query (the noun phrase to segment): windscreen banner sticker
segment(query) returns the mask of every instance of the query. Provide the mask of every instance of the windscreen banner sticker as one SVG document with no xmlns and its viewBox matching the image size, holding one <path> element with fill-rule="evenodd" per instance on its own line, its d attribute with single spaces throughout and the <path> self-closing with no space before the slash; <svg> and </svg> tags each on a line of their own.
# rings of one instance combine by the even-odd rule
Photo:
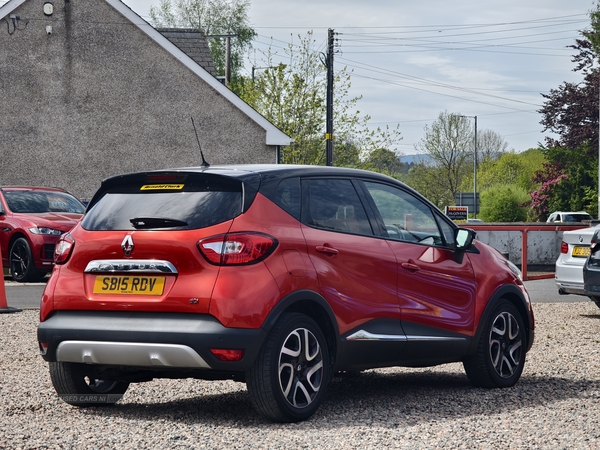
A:
<svg viewBox="0 0 600 450">
<path fill-rule="evenodd" d="M 157 190 L 181 190 L 183 189 L 185 185 L 183 184 L 153 184 L 149 185 L 145 185 L 141 186 L 140 190 L 142 191 Z"/>
</svg>

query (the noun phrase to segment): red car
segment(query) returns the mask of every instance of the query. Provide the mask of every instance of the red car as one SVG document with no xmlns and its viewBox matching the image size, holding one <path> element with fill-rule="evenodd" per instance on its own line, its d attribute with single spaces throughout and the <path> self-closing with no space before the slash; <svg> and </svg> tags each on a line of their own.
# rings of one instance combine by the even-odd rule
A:
<svg viewBox="0 0 600 450">
<path fill-rule="evenodd" d="M 534 337 L 534 319 L 529 298 L 518 269 L 495 250 L 476 240 L 473 230 L 459 228 L 418 192 L 391 178 L 367 171 L 315 166 L 254 165 L 192 168 L 120 175 L 104 181 L 79 225 L 60 239 L 55 256 L 55 267 L 42 297 L 38 341 L 57 393 L 69 404 L 84 406 L 117 402 L 131 383 L 161 378 L 231 379 L 246 382 L 252 404 L 262 414 L 273 421 L 290 422 L 308 419 L 322 403 L 328 383 L 335 372 L 391 366 L 426 366 L 462 361 L 468 377 L 476 387 L 508 387 L 518 382 Z"/>
<path fill-rule="evenodd" d="M 83 215 L 85 208 L 81 202 L 64 190 L 54 188 L 38 187 L 1 187 L 0 192 L 0 247 L 3 268 L 10 268 L 13 279 L 20 282 L 39 281 L 52 270 L 55 246 L 62 234 L 73 228 Z"/>
</svg>

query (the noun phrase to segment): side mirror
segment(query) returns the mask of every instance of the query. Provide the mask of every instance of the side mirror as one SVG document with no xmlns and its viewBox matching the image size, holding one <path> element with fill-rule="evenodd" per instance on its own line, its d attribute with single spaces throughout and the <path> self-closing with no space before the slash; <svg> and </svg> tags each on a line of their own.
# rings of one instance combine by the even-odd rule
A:
<svg viewBox="0 0 600 450">
<path fill-rule="evenodd" d="M 472 244 L 476 236 L 476 232 L 470 229 L 458 228 L 460 229 L 455 230 L 455 241 L 457 250 L 467 250 Z"/>
<path fill-rule="evenodd" d="M 463 259 L 465 251 L 471 247 L 476 236 L 476 232 L 470 229 L 460 228 L 455 230 L 454 234 L 456 249 L 454 253 L 454 259 L 458 264 L 462 264 Z"/>
</svg>

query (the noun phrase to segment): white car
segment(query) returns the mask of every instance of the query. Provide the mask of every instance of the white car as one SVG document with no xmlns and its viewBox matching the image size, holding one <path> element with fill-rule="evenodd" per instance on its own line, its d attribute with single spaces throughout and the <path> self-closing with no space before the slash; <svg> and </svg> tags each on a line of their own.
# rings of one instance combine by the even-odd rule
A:
<svg viewBox="0 0 600 450">
<path fill-rule="evenodd" d="M 592 227 L 569 231 L 564 231 L 562 239 L 560 253 L 555 265 L 555 281 L 560 294 L 569 294 L 584 295 L 583 268 L 585 262 L 590 253 L 590 243 L 593 235 L 599 225 Z M 593 300 L 600 306 L 600 298 L 590 298 Z"/>
<path fill-rule="evenodd" d="M 572 212 L 566 212 L 558 211 L 553 213 L 548 217 L 547 222 L 562 222 L 560 223 L 569 222 L 575 222 L 590 221 L 594 218 L 591 215 L 584 211 Z"/>
</svg>

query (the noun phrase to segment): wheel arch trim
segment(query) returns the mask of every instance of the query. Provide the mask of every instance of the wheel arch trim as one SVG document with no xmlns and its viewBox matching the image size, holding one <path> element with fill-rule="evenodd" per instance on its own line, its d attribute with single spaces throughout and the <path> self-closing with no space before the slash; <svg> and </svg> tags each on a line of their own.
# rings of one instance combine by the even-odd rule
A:
<svg viewBox="0 0 600 450">
<path fill-rule="evenodd" d="M 532 346 L 534 337 L 532 318 L 530 314 L 530 303 L 521 290 L 517 286 L 511 285 L 504 285 L 496 290 L 488 302 L 479 320 L 477 329 L 474 337 L 472 340 L 468 353 L 471 355 L 476 352 L 478 343 L 484 328 L 494 309 L 501 300 L 506 300 L 512 303 L 519 311 L 522 314 L 522 318 L 526 328 L 525 333 L 527 341 L 526 348 L 528 352 Z"/>
<path fill-rule="evenodd" d="M 337 358 L 340 347 L 340 334 L 338 324 L 334 313 L 329 303 L 321 295 L 314 291 L 310 290 L 300 290 L 289 294 L 279 301 L 266 318 L 261 328 L 267 333 L 271 331 L 283 313 L 288 312 L 298 312 L 306 314 L 314 320 L 321 328 L 326 337 L 329 335 L 328 343 L 330 346 L 330 363 L 334 364 Z M 316 317 L 309 310 L 314 307 L 318 308 L 322 314 Z M 323 320 L 326 320 L 326 324 L 329 328 L 323 329 Z"/>
</svg>

